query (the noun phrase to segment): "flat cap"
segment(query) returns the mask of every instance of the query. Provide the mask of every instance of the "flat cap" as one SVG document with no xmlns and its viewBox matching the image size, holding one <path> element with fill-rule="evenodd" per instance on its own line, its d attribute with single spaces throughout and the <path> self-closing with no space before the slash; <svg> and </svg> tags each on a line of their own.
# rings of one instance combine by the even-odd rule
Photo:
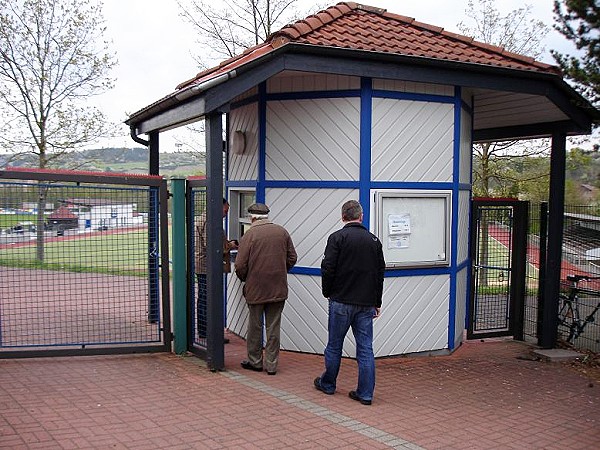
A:
<svg viewBox="0 0 600 450">
<path fill-rule="evenodd" d="M 259 203 L 254 203 L 248 207 L 248 213 L 252 214 L 261 215 L 267 215 L 270 211 L 266 204 Z"/>
</svg>

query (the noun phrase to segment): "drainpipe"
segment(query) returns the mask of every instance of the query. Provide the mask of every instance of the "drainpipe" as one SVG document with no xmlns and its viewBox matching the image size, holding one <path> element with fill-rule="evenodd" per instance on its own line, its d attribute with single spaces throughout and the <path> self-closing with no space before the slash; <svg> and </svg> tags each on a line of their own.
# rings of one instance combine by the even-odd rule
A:
<svg viewBox="0 0 600 450">
<path fill-rule="evenodd" d="M 135 131 L 135 127 L 133 125 L 131 126 L 130 127 L 130 135 L 132 139 L 133 140 L 137 143 L 147 147 L 149 146 L 149 141 L 142 139 L 137 136 Z"/>
</svg>

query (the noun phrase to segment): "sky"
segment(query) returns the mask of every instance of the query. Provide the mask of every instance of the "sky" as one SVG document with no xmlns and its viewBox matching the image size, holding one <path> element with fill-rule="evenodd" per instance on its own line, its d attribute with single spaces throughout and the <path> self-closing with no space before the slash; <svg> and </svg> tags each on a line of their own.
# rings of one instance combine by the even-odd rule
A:
<svg viewBox="0 0 600 450">
<path fill-rule="evenodd" d="M 193 29 L 179 15 L 179 9 L 176 0 L 104 0 L 104 16 L 107 29 L 104 37 L 112 42 L 110 47 L 115 53 L 119 65 L 110 73 L 116 80 L 112 90 L 96 98 L 98 105 L 112 121 L 122 124 L 130 114 L 144 108 L 174 91 L 178 84 L 195 76 L 200 70 L 192 55 L 199 49 Z M 386 9 L 390 12 L 412 17 L 419 21 L 442 27 L 448 31 L 459 32 L 457 24 L 466 18 L 467 0 L 365 0 L 358 2 Z M 554 23 L 552 11 L 553 0 L 528 0 L 524 1 L 533 7 L 533 16 L 550 26 Z M 160 152 L 176 151 L 176 142 L 185 138 L 185 132 L 176 130 L 160 135 Z M 100 146 L 133 147 L 139 146 L 130 138 L 128 129 L 124 124 L 119 129 L 119 137 L 100 143 Z M 570 52 L 570 44 L 559 33 L 552 31 L 544 42 L 545 47 Z M 496 0 L 496 7 L 503 15 L 524 5 L 523 0 Z M 299 7 L 307 10 L 316 2 L 312 0 L 299 0 Z M 544 62 L 554 64 L 552 57 L 547 53 L 540 59 Z M 330 5 L 336 4 L 339 0 L 332 0 Z"/>
</svg>

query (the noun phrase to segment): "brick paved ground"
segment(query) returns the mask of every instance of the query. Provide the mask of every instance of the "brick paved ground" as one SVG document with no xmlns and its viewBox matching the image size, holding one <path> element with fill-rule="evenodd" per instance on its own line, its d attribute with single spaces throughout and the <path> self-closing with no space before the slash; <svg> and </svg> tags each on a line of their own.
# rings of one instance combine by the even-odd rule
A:
<svg viewBox="0 0 600 450">
<path fill-rule="evenodd" d="M 364 406 L 348 398 L 347 392 L 355 387 L 356 365 L 351 359 L 343 362 L 337 394 L 329 397 L 315 390 L 311 381 L 322 371 L 322 357 L 285 352 L 281 354 L 280 369 L 276 376 L 242 370 L 239 364 L 245 353 L 245 341 L 231 336 L 232 343 L 226 346 L 226 372 L 211 373 L 198 358 L 165 354 L 0 360 L 0 448 L 87 449 L 221 449 L 398 448 L 457 449 L 595 449 L 600 448 L 600 387 L 589 378 L 561 364 L 536 361 L 528 358 L 530 346 L 514 341 L 467 342 L 451 356 L 377 359 L 377 384 L 373 406 Z"/>
</svg>

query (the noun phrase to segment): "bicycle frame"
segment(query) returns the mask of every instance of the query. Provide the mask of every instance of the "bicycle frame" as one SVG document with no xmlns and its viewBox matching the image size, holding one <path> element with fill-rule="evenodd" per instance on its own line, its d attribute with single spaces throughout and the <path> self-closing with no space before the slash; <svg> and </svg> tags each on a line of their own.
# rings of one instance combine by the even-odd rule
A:
<svg viewBox="0 0 600 450">
<path fill-rule="evenodd" d="M 559 298 L 560 304 L 558 319 L 558 326 L 565 326 L 568 330 L 568 335 L 566 342 L 570 343 L 581 335 L 588 323 L 594 322 L 596 313 L 600 308 L 600 301 L 588 316 L 581 320 L 579 309 L 579 293 L 583 292 L 590 293 L 596 293 L 596 292 L 579 288 L 580 281 L 587 281 L 595 279 L 600 279 L 600 277 L 595 277 L 583 275 L 568 275 L 567 280 L 571 282 L 569 290 L 569 295 L 560 294 Z M 600 297 L 600 291 L 596 294 Z"/>
</svg>

